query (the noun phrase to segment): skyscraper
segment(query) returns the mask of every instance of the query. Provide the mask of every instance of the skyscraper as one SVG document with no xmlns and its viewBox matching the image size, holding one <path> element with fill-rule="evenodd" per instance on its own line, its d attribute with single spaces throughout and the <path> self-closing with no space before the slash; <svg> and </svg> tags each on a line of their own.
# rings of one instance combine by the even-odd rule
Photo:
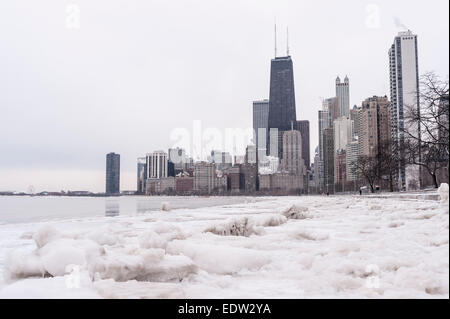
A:
<svg viewBox="0 0 450 319">
<path fill-rule="evenodd" d="M 310 161 L 310 125 L 309 121 L 305 120 L 301 120 L 303 121 L 297 121 L 296 129 L 301 132 L 302 142 L 302 156 L 305 163 L 306 169 L 309 169 L 311 164 Z"/>
<path fill-rule="evenodd" d="M 358 138 L 359 150 L 359 155 L 375 157 L 381 153 L 381 147 L 386 147 L 386 145 L 391 139 L 390 103 L 387 97 L 379 97 L 375 96 L 365 100 L 362 104 L 362 106 L 359 110 L 358 121 L 358 128 L 359 134 Z"/>
<path fill-rule="evenodd" d="M 319 130 L 319 149 L 318 147 L 319 160 L 316 167 L 319 181 L 318 186 L 320 190 L 323 190 L 324 186 L 326 186 L 325 177 L 325 152 L 324 135 L 324 131 L 331 126 L 331 118 L 330 113 L 327 108 L 318 112 Z"/>
<path fill-rule="evenodd" d="M 399 151 L 398 155 L 400 159 L 398 173 L 398 183 L 400 189 L 405 189 L 408 184 L 408 180 L 417 178 L 412 170 L 410 175 L 406 173 L 406 168 L 403 149 L 405 138 L 404 132 L 405 126 L 404 116 L 408 107 L 415 107 L 420 113 L 419 90 L 418 49 L 417 36 L 410 31 L 406 32 L 401 32 L 396 36 L 392 45 L 389 51 L 390 75 L 390 81 L 391 99 L 392 107 L 391 111 L 392 131 L 392 138 Z M 407 128 L 411 134 L 416 134 L 419 138 L 420 130 L 420 123 L 415 127 L 411 127 Z M 421 172 L 418 172 L 419 177 Z"/>
<path fill-rule="evenodd" d="M 335 174 L 335 166 L 334 137 L 334 131 L 332 127 L 330 127 L 322 131 L 323 136 L 324 158 L 324 187 L 327 192 L 332 193 L 334 192 Z"/>
<path fill-rule="evenodd" d="M 174 148 L 168 150 L 168 158 L 169 162 L 173 163 L 176 170 L 184 170 L 186 165 L 186 158 L 187 158 L 185 149 L 179 148 Z"/>
<path fill-rule="evenodd" d="M 157 151 L 150 154 L 147 154 L 146 159 L 146 179 L 160 179 L 168 177 L 168 154 L 163 151 Z"/>
<path fill-rule="evenodd" d="M 106 157 L 106 194 L 111 195 L 120 193 L 120 154 L 110 153 Z"/>
<path fill-rule="evenodd" d="M 267 151 L 266 149 L 267 145 L 269 130 L 269 125 L 268 121 L 269 115 L 269 100 L 263 100 L 259 101 L 253 101 L 253 122 L 254 138 L 254 142 L 258 149 L 259 155 L 266 155 Z"/>
<path fill-rule="evenodd" d="M 340 77 L 338 76 L 336 80 L 336 97 L 338 98 L 339 110 L 339 117 L 340 117 L 344 116 L 348 118 L 350 109 L 349 90 L 349 78 L 346 76 L 343 83 L 341 81 Z"/>
<path fill-rule="evenodd" d="M 333 121 L 341 116 L 340 114 L 341 114 L 339 106 L 339 101 L 337 97 L 332 97 L 334 98 L 329 98 L 324 100 L 323 103 L 323 110 L 328 110 L 330 113 L 331 118 L 331 122 L 333 122 Z"/>
<path fill-rule="evenodd" d="M 282 165 L 283 169 L 293 175 L 299 176 L 306 175 L 306 171 L 305 162 L 302 155 L 302 137 L 300 132 L 296 130 L 290 130 L 292 131 L 285 132 L 283 136 L 283 154 Z"/>
<path fill-rule="evenodd" d="M 143 158 L 138 158 L 137 163 L 137 193 L 141 194 L 145 193 L 145 173 L 146 159 L 145 157 Z"/>
<path fill-rule="evenodd" d="M 293 66 L 292 60 L 290 56 L 284 57 L 277 57 L 271 60 L 271 66 L 270 92 L 269 105 L 269 113 L 268 120 L 269 130 L 278 130 L 278 135 L 276 141 L 278 145 L 278 149 L 276 151 L 272 142 L 268 141 L 267 142 L 268 155 L 278 156 L 282 157 L 282 138 L 283 132 L 291 130 L 292 125 L 295 125 L 296 121 L 296 109 L 294 83 Z"/>
<path fill-rule="evenodd" d="M 215 165 L 211 163 L 205 162 L 200 162 L 195 164 L 194 173 L 194 190 L 199 192 L 210 193 L 214 190 L 215 186 L 216 176 Z"/>
<path fill-rule="evenodd" d="M 231 154 L 227 152 L 224 152 L 216 150 L 211 150 L 211 154 L 208 158 L 208 162 L 215 164 L 216 169 L 222 171 L 226 170 L 232 167 L 233 163 Z"/>
<path fill-rule="evenodd" d="M 333 121 L 333 125 L 335 136 L 334 134 L 335 152 L 337 152 L 342 150 L 346 150 L 347 144 L 353 140 L 353 128 L 354 124 L 352 120 L 346 117 L 341 117 Z"/>
</svg>

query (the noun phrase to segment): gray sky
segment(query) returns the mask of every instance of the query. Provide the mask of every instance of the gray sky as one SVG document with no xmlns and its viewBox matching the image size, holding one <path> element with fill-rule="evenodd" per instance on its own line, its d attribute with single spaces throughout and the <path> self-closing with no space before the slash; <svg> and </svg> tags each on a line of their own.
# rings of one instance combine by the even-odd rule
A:
<svg viewBox="0 0 450 319">
<path fill-rule="evenodd" d="M 395 17 L 419 36 L 419 67 L 421 73 L 433 70 L 443 77 L 448 77 L 449 45 L 449 0 L 341 1 L 196 0 L 151 0 L 147 1 L 127 0 L 4 0 L 0 5 L 0 190 L 26 190 L 30 184 L 38 190 L 85 189 L 104 192 L 105 154 L 113 151 L 121 154 L 122 176 L 121 189 L 136 189 L 136 158 L 157 149 L 166 149 L 173 144 L 169 135 L 175 127 L 192 130 L 193 120 L 202 120 L 202 128 L 246 128 L 252 126 L 252 100 L 269 97 L 270 60 L 274 54 L 273 24 L 276 16 L 279 32 L 279 52 L 284 54 L 286 45 L 285 30 L 289 26 L 291 55 L 293 59 L 296 90 L 297 117 L 311 121 L 311 155 L 317 144 L 317 112 L 321 106 L 321 99 L 334 96 L 334 80 L 338 74 L 350 78 L 351 105 L 360 104 L 365 98 L 375 95 L 389 95 L 388 61 L 387 52 L 400 28 L 394 23 Z M 79 29 L 75 18 L 79 7 Z"/>
</svg>

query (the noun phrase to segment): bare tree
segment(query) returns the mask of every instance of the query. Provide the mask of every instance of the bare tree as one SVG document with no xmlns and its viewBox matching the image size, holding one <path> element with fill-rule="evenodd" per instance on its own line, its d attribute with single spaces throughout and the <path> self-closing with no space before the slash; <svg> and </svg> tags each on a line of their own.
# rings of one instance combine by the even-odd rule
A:
<svg viewBox="0 0 450 319">
<path fill-rule="evenodd" d="M 396 180 L 396 176 L 398 169 L 399 161 L 398 157 L 398 153 L 396 150 L 397 147 L 395 143 L 393 143 L 391 139 L 380 141 L 379 149 L 377 166 L 375 169 L 378 174 L 378 178 L 388 182 L 390 192 L 394 192 L 394 185 Z"/>
<path fill-rule="evenodd" d="M 378 160 L 376 157 L 366 156 L 360 156 L 354 164 L 355 171 L 360 179 L 367 181 L 373 194 L 375 191 L 375 183 L 377 180 L 379 175 L 378 172 Z"/>
<path fill-rule="evenodd" d="M 437 175 L 440 169 L 448 167 L 449 159 L 449 88 L 448 79 L 445 81 L 441 81 L 438 76 L 433 73 L 428 73 L 422 76 L 420 94 L 420 109 L 413 105 L 405 106 L 405 124 L 404 133 L 405 137 L 404 152 L 407 163 L 419 166 L 431 175 L 436 189 L 438 186 L 438 182 Z M 420 125 L 420 131 L 417 130 L 418 125 Z"/>
</svg>

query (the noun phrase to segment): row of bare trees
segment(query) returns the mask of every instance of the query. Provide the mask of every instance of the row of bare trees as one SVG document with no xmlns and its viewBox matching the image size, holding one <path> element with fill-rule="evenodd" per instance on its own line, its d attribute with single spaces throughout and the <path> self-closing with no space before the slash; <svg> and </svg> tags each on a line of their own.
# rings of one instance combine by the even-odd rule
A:
<svg viewBox="0 0 450 319">
<path fill-rule="evenodd" d="M 415 106 L 405 106 L 405 154 L 407 163 L 421 167 L 424 170 L 431 176 L 435 187 L 438 188 L 438 172 L 445 168 L 448 169 L 449 159 L 449 85 L 448 80 L 442 81 L 435 73 L 427 73 L 422 77 L 420 95 L 420 111 Z M 416 123 L 420 123 L 420 135 L 416 134 L 411 127 Z"/>
<path fill-rule="evenodd" d="M 385 181 L 392 193 L 395 189 L 399 165 L 401 160 L 406 165 L 414 165 L 420 167 L 432 177 L 434 187 L 438 188 L 438 174 L 445 168 L 448 173 L 449 159 L 449 89 L 448 80 L 442 81 L 435 73 L 428 73 L 422 76 L 420 86 L 420 110 L 416 105 L 404 106 L 404 118 L 405 124 L 403 129 L 404 137 L 404 144 L 400 145 L 389 140 L 379 142 L 377 156 L 360 156 L 354 164 L 353 168 L 360 179 L 368 183 L 372 192 L 375 192 L 376 183 Z M 420 122 L 420 131 L 418 130 Z"/>
</svg>

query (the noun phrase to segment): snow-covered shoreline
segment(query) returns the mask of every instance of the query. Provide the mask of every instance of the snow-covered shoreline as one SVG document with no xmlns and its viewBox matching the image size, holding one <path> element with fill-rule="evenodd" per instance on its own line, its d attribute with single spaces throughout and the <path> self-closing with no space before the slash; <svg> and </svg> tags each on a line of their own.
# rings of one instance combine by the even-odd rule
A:
<svg viewBox="0 0 450 319">
<path fill-rule="evenodd" d="M 272 198 L 241 204 L 202 208 L 170 210 L 170 202 L 162 211 L 140 216 L 121 216 L 113 218 L 84 218 L 28 224 L 4 224 L 0 226 L 0 298 L 445 298 L 449 298 L 449 225 L 448 204 L 425 199 L 419 195 L 415 198 L 388 196 L 382 198 L 358 196 L 314 197 L 288 197 Z"/>
</svg>

